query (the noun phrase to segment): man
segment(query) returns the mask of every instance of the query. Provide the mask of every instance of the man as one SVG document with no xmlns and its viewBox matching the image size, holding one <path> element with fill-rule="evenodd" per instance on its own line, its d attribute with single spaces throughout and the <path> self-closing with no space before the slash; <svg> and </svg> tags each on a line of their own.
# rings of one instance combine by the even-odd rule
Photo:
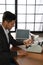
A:
<svg viewBox="0 0 43 65">
<path fill-rule="evenodd" d="M 9 32 L 10 29 L 14 26 L 16 19 L 16 15 L 8 11 L 7 11 L 5 12 L 4 12 L 2 20 L 2 25 L 0 25 L 0 65 L 11 65 L 11 64 L 13 61 L 13 56 L 17 56 L 18 53 L 15 51 L 14 53 L 10 51 L 9 47 L 11 43 L 13 46 L 16 46 L 20 44 L 20 43 L 23 44 L 25 43 L 26 45 L 28 41 L 29 42 L 28 40 L 24 40 L 22 43 L 15 40 L 13 38 Z M 24 54 L 24 52 L 20 52 L 20 51 L 18 52 Z M 14 64 L 15 65 L 16 65 L 15 61 Z M 30 41 L 30 43 L 31 43 L 31 42 Z"/>
</svg>

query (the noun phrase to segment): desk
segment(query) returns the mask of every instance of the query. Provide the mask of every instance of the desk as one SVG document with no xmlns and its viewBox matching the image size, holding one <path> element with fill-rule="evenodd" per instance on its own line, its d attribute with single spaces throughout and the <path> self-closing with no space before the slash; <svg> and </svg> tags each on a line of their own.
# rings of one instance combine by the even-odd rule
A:
<svg viewBox="0 0 43 65">
<path fill-rule="evenodd" d="M 42 54 L 30 53 L 30 52 L 27 52 L 27 55 L 24 56 L 17 56 L 17 57 L 14 57 L 14 60 L 16 60 L 16 62 L 18 63 L 18 65 L 43 65 L 43 53 Z M 20 48 L 12 48 L 13 51 L 16 49 L 16 50 L 19 50 Z M 22 49 L 21 49 L 22 50 Z"/>
</svg>

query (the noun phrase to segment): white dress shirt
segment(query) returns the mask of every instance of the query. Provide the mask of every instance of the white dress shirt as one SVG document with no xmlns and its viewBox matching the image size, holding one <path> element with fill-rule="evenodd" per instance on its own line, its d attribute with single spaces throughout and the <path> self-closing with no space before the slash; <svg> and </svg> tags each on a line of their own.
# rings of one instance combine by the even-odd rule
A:
<svg viewBox="0 0 43 65">
<path fill-rule="evenodd" d="M 9 42 L 9 35 L 8 37 L 9 30 L 4 28 L 3 24 L 2 26 L 4 31 L 7 38 L 8 44 Z"/>
</svg>

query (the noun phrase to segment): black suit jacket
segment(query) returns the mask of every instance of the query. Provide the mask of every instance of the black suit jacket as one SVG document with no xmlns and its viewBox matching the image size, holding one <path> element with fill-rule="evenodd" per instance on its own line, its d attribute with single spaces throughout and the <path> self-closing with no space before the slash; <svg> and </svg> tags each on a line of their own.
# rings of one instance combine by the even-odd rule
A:
<svg viewBox="0 0 43 65">
<path fill-rule="evenodd" d="M 10 60 L 8 59 L 12 58 L 12 57 L 17 55 L 17 52 L 15 50 L 14 55 L 12 51 L 11 53 L 9 48 L 10 44 L 13 44 L 11 45 L 16 46 L 20 44 L 24 44 L 20 42 L 18 42 L 12 38 L 14 37 L 11 36 L 11 34 L 9 34 L 9 44 L 8 42 L 4 31 L 1 25 L 0 26 L 0 65 L 10 65 L 9 62 Z"/>
</svg>

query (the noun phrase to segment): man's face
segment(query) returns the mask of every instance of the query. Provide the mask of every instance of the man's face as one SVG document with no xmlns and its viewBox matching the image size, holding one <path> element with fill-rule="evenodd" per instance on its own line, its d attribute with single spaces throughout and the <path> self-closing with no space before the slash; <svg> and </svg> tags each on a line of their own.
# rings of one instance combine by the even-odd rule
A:
<svg viewBox="0 0 43 65">
<path fill-rule="evenodd" d="M 15 20 L 10 21 L 12 22 L 7 22 L 7 29 L 9 29 L 9 30 L 14 26 L 15 22 Z"/>
</svg>

